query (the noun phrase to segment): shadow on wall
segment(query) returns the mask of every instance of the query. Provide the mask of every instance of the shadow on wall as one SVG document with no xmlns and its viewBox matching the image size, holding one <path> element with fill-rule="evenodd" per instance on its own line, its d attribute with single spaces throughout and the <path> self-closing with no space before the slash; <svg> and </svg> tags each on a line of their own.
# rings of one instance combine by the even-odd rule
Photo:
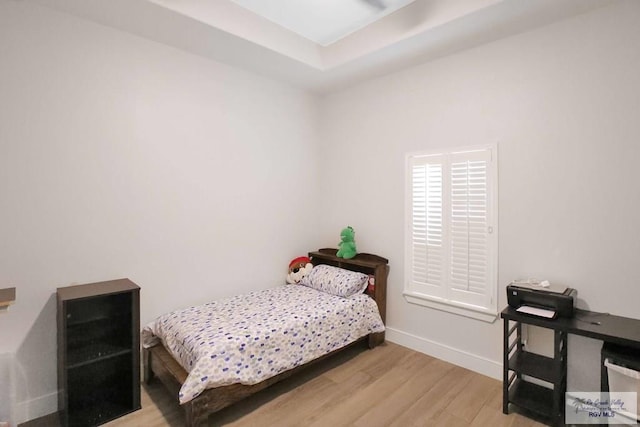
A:
<svg viewBox="0 0 640 427">
<path fill-rule="evenodd" d="M 15 398 L 13 411 L 14 417 L 12 426 L 57 411 L 57 339 L 56 316 L 56 294 L 54 293 L 48 299 L 33 325 L 15 354 L 14 366 L 13 387 L 11 394 Z"/>
<path fill-rule="evenodd" d="M 431 2 L 425 1 L 417 1 L 407 6 L 407 12 L 402 15 L 403 19 L 404 17 L 403 28 L 400 29 L 406 30 L 411 29 L 420 25 L 421 25 L 427 21 L 433 13 L 433 6 Z"/>
<path fill-rule="evenodd" d="M 13 412 L 13 406 L 15 403 L 15 393 L 13 385 L 14 359 L 13 353 L 4 353 L 0 355 L 0 422 L 10 422 L 10 425 L 15 425 L 15 420 Z"/>
</svg>

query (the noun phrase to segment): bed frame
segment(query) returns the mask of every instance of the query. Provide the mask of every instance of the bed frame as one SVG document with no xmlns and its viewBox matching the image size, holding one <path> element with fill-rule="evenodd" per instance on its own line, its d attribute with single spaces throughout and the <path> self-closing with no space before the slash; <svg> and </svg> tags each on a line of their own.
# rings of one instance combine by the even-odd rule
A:
<svg viewBox="0 0 640 427">
<path fill-rule="evenodd" d="M 186 419 L 185 426 L 190 427 L 208 426 L 208 416 L 267 387 L 295 374 L 312 364 L 331 356 L 351 346 L 349 345 L 308 363 L 277 375 L 255 385 L 234 384 L 226 386 L 208 389 L 192 400 L 182 405 L 185 410 Z M 365 290 L 377 303 L 382 319 L 386 324 L 386 293 L 388 270 L 388 260 L 377 255 L 362 253 L 351 259 L 343 259 L 335 256 L 337 249 L 326 248 L 308 254 L 314 265 L 327 264 L 375 276 L 375 288 Z M 161 343 L 153 347 L 143 349 L 144 379 L 147 384 L 157 377 L 176 398 L 188 374 L 182 367 L 170 354 Z M 367 335 L 351 345 L 366 340 L 370 349 L 384 342 L 384 332 Z"/>
</svg>

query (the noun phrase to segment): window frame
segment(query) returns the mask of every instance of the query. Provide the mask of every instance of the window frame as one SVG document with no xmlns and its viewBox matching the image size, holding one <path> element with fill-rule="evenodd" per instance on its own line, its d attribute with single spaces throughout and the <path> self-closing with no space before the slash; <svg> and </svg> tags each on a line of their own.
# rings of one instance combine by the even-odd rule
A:
<svg viewBox="0 0 640 427">
<path fill-rule="evenodd" d="M 498 145 L 494 144 L 489 144 L 422 151 L 407 153 L 405 157 L 405 221 L 404 252 L 405 258 L 403 296 L 410 303 L 432 308 L 488 322 L 493 322 L 497 319 L 498 311 L 498 282 L 497 278 L 498 270 Z M 442 168 L 443 204 L 442 213 L 443 217 L 451 212 L 450 208 L 451 196 L 447 194 L 451 181 L 451 157 L 465 153 L 480 152 L 489 152 L 486 175 L 487 183 L 487 231 L 486 238 L 488 250 L 487 260 L 485 264 L 487 272 L 487 288 L 484 294 L 488 301 L 485 305 L 476 305 L 455 300 L 451 298 L 451 291 L 452 287 L 449 280 L 451 272 L 451 263 L 448 255 L 445 256 L 445 266 L 442 271 L 445 278 L 442 289 L 430 294 L 416 288 L 412 281 L 413 263 L 413 225 L 412 221 L 413 203 L 413 160 L 419 157 L 438 156 L 443 157 Z M 451 241 L 449 224 L 445 221 L 443 228 L 443 240 L 448 239 L 443 246 L 445 250 L 450 249 Z"/>
</svg>

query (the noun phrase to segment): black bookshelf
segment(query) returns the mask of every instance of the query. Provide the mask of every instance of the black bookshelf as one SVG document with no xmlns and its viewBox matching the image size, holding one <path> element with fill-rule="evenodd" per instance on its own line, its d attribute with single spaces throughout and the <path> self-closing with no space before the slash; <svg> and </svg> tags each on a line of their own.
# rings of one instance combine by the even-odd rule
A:
<svg viewBox="0 0 640 427">
<path fill-rule="evenodd" d="M 84 427 L 100 425 L 140 408 L 139 335 L 139 287 L 127 279 L 116 280 L 61 288 L 57 289 L 58 313 L 58 367 L 59 407 L 62 425 Z"/>
</svg>

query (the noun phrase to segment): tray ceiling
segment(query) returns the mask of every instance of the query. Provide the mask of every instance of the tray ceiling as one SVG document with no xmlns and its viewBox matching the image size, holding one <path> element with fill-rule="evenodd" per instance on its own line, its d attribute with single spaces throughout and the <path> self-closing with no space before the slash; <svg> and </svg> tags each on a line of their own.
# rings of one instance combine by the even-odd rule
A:
<svg viewBox="0 0 640 427">
<path fill-rule="evenodd" d="M 318 93 L 325 93 L 345 88 L 363 80 L 376 77 L 549 24 L 596 8 L 614 4 L 621 0 L 287 0 L 25 0 L 25 3 L 34 3 L 112 27 L 202 56 L 255 72 Z M 341 23 L 337 30 L 326 23 L 331 16 Z M 308 29 L 318 33 L 299 35 Z M 325 10 L 314 9 L 326 4 Z"/>
</svg>

